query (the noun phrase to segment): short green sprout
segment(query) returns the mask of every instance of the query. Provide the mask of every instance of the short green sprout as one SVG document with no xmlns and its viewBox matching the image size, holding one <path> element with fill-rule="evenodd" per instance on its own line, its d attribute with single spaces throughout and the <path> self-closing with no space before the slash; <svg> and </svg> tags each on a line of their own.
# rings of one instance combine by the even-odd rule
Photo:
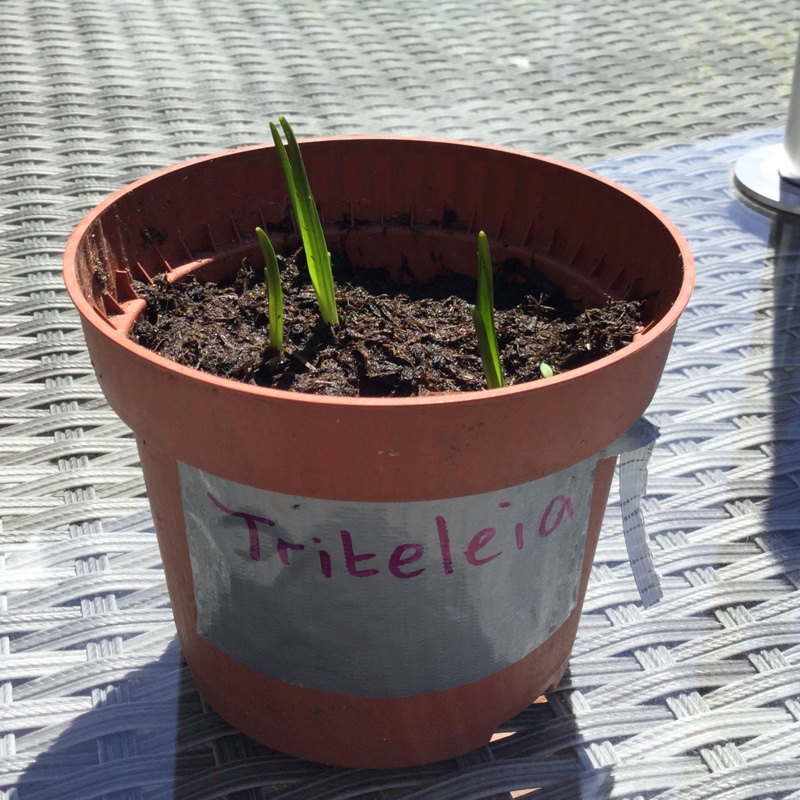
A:
<svg viewBox="0 0 800 800">
<path fill-rule="evenodd" d="M 553 368 L 548 364 L 543 361 L 540 365 L 540 373 L 543 378 L 549 378 L 553 377 L 554 373 Z"/>
<path fill-rule="evenodd" d="M 332 326 L 338 326 L 339 323 L 330 258 L 317 208 L 310 187 L 299 147 L 291 127 L 284 117 L 280 115 L 279 120 L 287 140 L 285 148 L 275 123 L 270 123 L 271 132 L 288 188 L 291 202 L 301 234 L 312 284 L 315 292 L 323 321 Z"/>
<path fill-rule="evenodd" d="M 478 280 L 476 305 L 470 306 L 487 384 L 489 388 L 500 388 L 505 385 L 500 361 L 494 320 L 493 273 L 488 241 L 484 232 L 480 231 L 478 237 Z"/>
<path fill-rule="evenodd" d="M 283 331 L 284 304 L 280 273 L 276 255 L 272 243 L 263 228 L 257 227 L 256 232 L 265 262 L 264 274 L 268 297 L 269 319 L 269 345 L 280 354 L 283 349 L 284 336 Z"/>
</svg>

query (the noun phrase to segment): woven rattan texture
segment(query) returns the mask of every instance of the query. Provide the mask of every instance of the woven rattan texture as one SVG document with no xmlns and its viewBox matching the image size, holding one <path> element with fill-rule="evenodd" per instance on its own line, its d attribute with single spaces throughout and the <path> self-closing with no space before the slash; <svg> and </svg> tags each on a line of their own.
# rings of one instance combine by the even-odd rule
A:
<svg viewBox="0 0 800 800">
<path fill-rule="evenodd" d="M 792 4 L 692 1 L 587 3 L 326 2 L 0 0 L 0 744 L 0 800 L 44 800 L 104 797 L 119 800 L 302 798 L 482 798 L 543 785 L 536 798 L 800 798 L 800 555 L 797 548 L 799 323 L 798 230 L 749 212 L 733 197 L 728 172 L 739 153 L 774 136 L 728 135 L 782 122 L 797 32 Z M 506 727 L 513 734 L 462 760 L 412 770 L 361 772 L 328 769 L 275 754 L 236 734 L 204 707 L 181 663 L 134 444 L 101 396 L 58 273 L 64 240 L 81 215 L 111 190 L 155 168 L 195 155 L 263 140 L 265 120 L 285 112 L 302 133 L 381 132 L 441 135 L 509 145 L 591 164 L 656 201 L 683 227 L 699 260 L 698 290 L 681 324 L 667 372 L 649 416 L 661 427 L 645 510 L 667 596 L 657 607 L 642 611 L 626 561 L 616 509 L 610 509 L 570 673 L 548 703 L 534 705 Z"/>
</svg>

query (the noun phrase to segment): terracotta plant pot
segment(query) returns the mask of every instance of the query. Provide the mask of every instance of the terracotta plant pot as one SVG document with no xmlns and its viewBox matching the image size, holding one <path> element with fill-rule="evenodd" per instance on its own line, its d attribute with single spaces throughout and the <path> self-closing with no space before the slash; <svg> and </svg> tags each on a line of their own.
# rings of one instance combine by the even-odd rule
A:
<svg viewBox="0 0 800 800">
<path fill-rule="evenodd" d="M 403 399 L 362 399 L 309 396 L 235 383 L 177 365 L 134 344 L 127 335 L 142 306 L 130 281 L 196 271 L 211 281 L 231 273 L 247 258 L 259 263 L 255 226 L 278 226 L 287 217 L 287 193 L 272 146 L 249 148 L 192 161 L 139 180 L 105 200 L 82 221 L 67 244 L 64 267 L 66 285 L 79 312 L 98 379 L 113 409 L 135 431 L 181 644 L 197 685 L 212 707 L 243 732 L 282 751 L 332 764 L 375 768 L 419 764 L 457 755 L 485 744 L 495 729 L 560 680 L 570 655 L 615 462 L 599 454 L 640 419 L 656 390 L 679 315 L 688 301 L 693 281 L 693 261 L 684 239 L 662 214 L 629 191 L 577 168 L 506 149 L 433 140 L 347 137 L 304 141 L 302 150 L 333 255 L 366 266 L 384 266 L 423 281 L 445 270 L 475 274 L 477 230 L 487 231 L 496 265 L 510 257 L 536 266 L 581 305 L 606 295 L 646 297 L 646 331 L 617 354 L 545 381 L 482 392 Z"/>
</svg>

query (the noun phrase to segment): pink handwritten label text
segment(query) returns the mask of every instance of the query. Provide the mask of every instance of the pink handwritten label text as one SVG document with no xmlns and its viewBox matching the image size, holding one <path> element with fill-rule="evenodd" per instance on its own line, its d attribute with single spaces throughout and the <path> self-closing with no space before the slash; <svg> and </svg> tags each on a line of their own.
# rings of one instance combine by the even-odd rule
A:
<svg viewBox="0 0 800 800">
<path fill-rule="evenodd" d="M 243 521 L 242 532 L 249 536 L 249 555 L 252 560 L 260 561 L 264 552 L 261 537 L 269 535 L 269 528 L 282 528 L 276 519 L 230 508 L 208 491 L 207 496 L 221 512 Z M 342 557 L 341 564 L 349 576 L 359 578 L 373 577 L 384 571 L 376 553 L 367 551 L 359 552 L 352 533 L 342 528 L 338 534 Z M 483 527 L 470 536 L 462 552 L 464 564 L 474 567 L 485 565 L 504 555 L 505 550 L 495 540 L 498 536 L 498 527 Z M 392 551 L 386 566 L 389 574 L 402 581 L 419 576 L 428 568 L 422 565 L 410 571 L 404 568 L 424 560 L 427 549 L 424 542 L 408 542 L 396 546 Z M 540 538 L 550 537 L 574 512 L 571 498 L 559 493 L 551 499 L 537 523 Z M 324 544 L 319 535 L 309 536 L 303 544 L 301 532 L 294 531 L 291 541 L 282 535 L 274 535 L 274 550 L 282 566 L 290 567 L 295 559 L 314 545 Z M 440 561 L 444 576 L 452 576 L 460 561 L 454 561 L 448 524 L 444 516 L 438 515 L 433 519 L 439 551 L 432 556 Z M 336 562 L 330 550 L 317 549 L 320 573 L 327 578 L 332 577 Z M 524 549 L 524 522 L 513 522 L 513 541 L 518 552 Z M 510 508 L 511 502 L 497 504 L 502 509 Z M 267 527 L 260 530 L 259 523 Z"/>
</svg>

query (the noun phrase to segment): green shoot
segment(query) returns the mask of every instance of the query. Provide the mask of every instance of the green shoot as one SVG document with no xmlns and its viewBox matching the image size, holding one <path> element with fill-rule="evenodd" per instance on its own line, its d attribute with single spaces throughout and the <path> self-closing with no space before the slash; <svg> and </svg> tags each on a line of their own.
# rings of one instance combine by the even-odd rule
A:
<svg viewBox="0 0 800 800">
<path fill-rule="evenodd" d="M 554 373 L 553 368 L 548 364 L 543 361 L 540 365 L 540 373 L 543 378 L 549 378 L 553 377 Z"/>
<path fill-rule="evenodd" d="M 317 208 L 310 187 L 299 147 L 291 127 L 284 117 L 280 115 L 279 120 L 287 140 L 286 148 L 274 123 L 269 124 L 289 192 L 291 202 L 301 234 L 311 279 L 323 321 L 332 326 L 339 326 L 330 258 Z"/>
<path fill-rule="evenodd" d="M 487 383 L 489 388 L 500 388 L 505 385 L 499 355 L 494 319 L 493 276 L 491 259 L 487 237 L 482 230 L 479 234 L 478 259 L 478 281 L 476 306 L 470 306 Z"/>
<path fill-rule="evenodd" d="M 284 339 L 283 328 L 284 309 L 282 288 L 279 267 L 274 249 L 268 236 L 262 228 L 257 227 L 256 232 L 265 262 L 264 273 L 268 296 L 269 320 L 269 338 L 270 346 L 280 354 L 282 352 Z"/>
</svg>

